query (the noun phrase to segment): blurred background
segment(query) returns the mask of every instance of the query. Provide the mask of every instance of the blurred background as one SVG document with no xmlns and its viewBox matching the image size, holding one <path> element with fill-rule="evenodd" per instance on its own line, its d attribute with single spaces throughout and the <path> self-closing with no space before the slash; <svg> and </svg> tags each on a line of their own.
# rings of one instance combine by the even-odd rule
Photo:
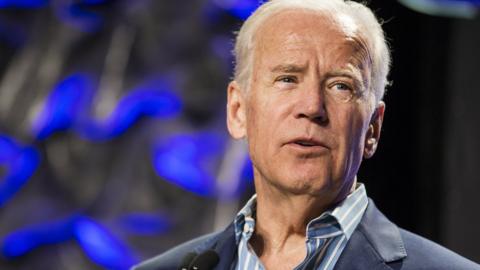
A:
<svg viewBox="0 0 480 270">
<path fill-rule="evenodd" d="M 170 247 L 200 234 L 220 229 L 231 221 L 239 207 L 253 194 L 251 168 L 243 143 L 232 141 L 227 134 L 225 124 L 225 91 L 232 72 L 232 50 L 234 33 L 259 3 L 255 0 L 193 0 L 164 1 L 142 0 L 0 0 L 0 269 L 125 269 Z M 398 225 L 438 242 L 476 262 L 480 262 L 480 197 L 477 193 L 480 188 L 480 86 L 480 52 L 480 0 L 413 0 L 391 1 L 371 0 L 368 4 L 384 22 L 384 27 L 393 52 L 392 84 L 385 98 L 387 109 L 380 147 L 374 158 L 364 163 L 359 176 L 379 208 Z"/>
</svg>

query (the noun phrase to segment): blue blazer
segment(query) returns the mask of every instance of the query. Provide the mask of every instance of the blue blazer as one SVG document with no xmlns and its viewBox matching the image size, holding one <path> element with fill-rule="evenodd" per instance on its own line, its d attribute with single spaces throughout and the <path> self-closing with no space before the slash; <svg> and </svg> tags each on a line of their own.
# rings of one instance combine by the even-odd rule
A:
<svg viewBox="0 0 480 270">
<path fill-rule="evenodd" d="M 440 270 L 480 270 L 480 265 L 468 260 L 453 252 L 431 241 L 399 228 L 391 222 L 377 209 L 372 200 L 369 200 L 369 204 L 361 221 L 349 240 L 334 269 L 339 270 L 423 270 L 431 269 Z M 177 270 L 185 254 L 192 252 L 200 253 L 209 249 L 213 249 L 219 254 L 220 260 L 214 270 L 228 270 L 233 269 L 237 254 L 237 249 L 233 224 L 230 224 L 224 231 L 203 236 L 178 246 L 158 256 L 144 262 L 132 268 L 134 270 Z"/>
</svg>

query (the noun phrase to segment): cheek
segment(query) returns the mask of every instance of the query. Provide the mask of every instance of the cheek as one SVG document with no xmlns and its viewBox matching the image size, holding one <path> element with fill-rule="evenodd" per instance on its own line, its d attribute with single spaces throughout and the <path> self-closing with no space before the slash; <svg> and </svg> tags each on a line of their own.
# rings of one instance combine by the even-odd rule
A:
<svg viewBox="0 0 480 270">
<path fill-rule="evenodd" d="M 368 126 L 367 113 L 361 108 L 353 107 L 346 109 L 337 111 L 331 115 L 336 118 L 332 120 L 332 124 L 337 125 L 332 129 L 336 131 L 336 136 L 344 141 L 351 148 L 358 144 L 363 139 Z"/>
<path fill-rule="evenodd" d="M 338 140 L 337 142 L 339 147 L 336 156 L 338 163 L 344 163 L 339 165 L 339 169 L 348 171 L 359 166 L 363 151 L 365 133 L 369 124 L 363 111 L 357 110 L 347 110 L 343 112 L 336 114 L 336 121 L 331 121 L 337 125 L 333 130 L 335 130 L 335 136 Z"/>
<path fill-rule="evenodd" d="M 255 168 L 259 168 L 264 174 L 264 169 L 267 163 L 268 158 L 266 157 L 270 151 L 269 149 L 271 145 L 268 140 L 271 136 L 271 129 L 269 126 L 269 121 L 265 121 L 269 118 L 268 111 L 263 109 L 264 107 L 257 104 L 251 102 L 249 107 L 247 111 L 247 139 L 250 157 L 255 167 Z"/>
<path fill-rule="evenodd" d="M 287 102 L 282 102 L 281 97 L 272 95 L 266 96 L 258 95 L 256 96 L 251 96 L 248 104 L 247 115 L 247 138 L 251 155 L 264 156 L 270 156 L 278 154 L 278 146 L 280 145 L 285 132 L 291 127 L 286 124 L 288 124 L 289 114 Z"/>
<path fill-rule="evenodd" d="M 257 149 L 265 145 L 263 141 L 271 135 L 268 133 L 270 129 L 266 120 L 269 116 L 268 114 L 268 110 L 265 110 L 265 105 L 260 103 L 256 100 L 254 101 L 250 101 L 248 107 L 246 116 L 247 122 L 247 138 L 250 149 L 250 153 L 253 155 L 257 152 L 263 149 Z"/>
<path fill-rule="evenodd" d="M 247 111 L 247 135 L 254 139 L 261 139 L 257 137 L 266 137 L 267 140 L 271 139 L 271 135 L 277 134 L 278 128 L 288 117 L 286 112 L 285 105 L 278 97 L 270 95 L 264 95 L 258 94 L 250 97 L 249 104 Z"/>
</svg>

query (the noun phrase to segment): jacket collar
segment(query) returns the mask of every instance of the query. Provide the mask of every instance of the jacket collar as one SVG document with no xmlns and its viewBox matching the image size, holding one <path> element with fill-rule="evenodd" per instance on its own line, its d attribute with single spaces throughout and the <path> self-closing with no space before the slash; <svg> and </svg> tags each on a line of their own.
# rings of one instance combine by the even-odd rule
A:
<svg viewBox="0 0 480 270">
<path fill-rule="evenodd" d="M 400 234 L 398 227 L 387 219 L 376 207 L 372 200 L 369 200 L 369 204 L 361 221 L 348 243 L 338 261 L 335 268 L 339 270 L 344 269 L 391 269 L 388 264 L 402 259 L 407 256 L 403 241 Z"/>
<path fill-rule="evenodd" d="M 224 270 L 231 269 L 232 265 L 236 261 L 237 249 L 237 245 L 235 239 L 235 232 L 234 225 L 232 222 L 223 232 L 219 234 L 211 248 L 215 250 L 218 255 L 220 259 L 214 270 Z"/>
</svg>

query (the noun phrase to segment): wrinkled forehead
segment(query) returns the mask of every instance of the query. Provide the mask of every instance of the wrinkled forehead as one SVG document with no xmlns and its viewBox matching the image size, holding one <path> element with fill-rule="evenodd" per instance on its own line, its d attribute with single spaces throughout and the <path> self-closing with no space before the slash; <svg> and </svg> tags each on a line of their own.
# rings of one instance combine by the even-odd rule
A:
<svg viewBox="0 0 480 270">
<path fill-rule="evenodd" d="M 340 12 L 332 14 L 322 11 L 317 11 L 295 8 L 278 11 L 278 12 L 271 15 L 262 22 L 254 36 L 254 50 L 256 52 L 275 49 L 278 46 L 280 50 L 287 45 L 293 45 L 297 42 L 304 41 L 310 41 L 313 46 L 323 44 L 326 50 L 332 49 L 330 46 L 342 44 L 345 48 L 347 46 L 351 47 L 351 54 L 359 60 L 371 62 L 370 55 L 366 40 L 363 34 L 363 30 L 359 24 L 350 15 Z"/>
<path fill-rule="evenodd" d="M 364 87 L 368 88 L 370 83 L 371 57 L 360 27 L 352 17 L 343 13 L 328 14 L 324 12 L 301 9 L 290 9 L 281 11 L 271 16 L 264 21 L 255 34 L 254 55 L 254 67 L 265 66 L 267 62 L 293 61 L 308 62 L 306 51 L 311 50 L 319 52 L 320 60 L 325 62 L 329 67 L 341 69 L 350 66 L 362 73 L 361 79 L 364 83 Z"/>
</svg>

